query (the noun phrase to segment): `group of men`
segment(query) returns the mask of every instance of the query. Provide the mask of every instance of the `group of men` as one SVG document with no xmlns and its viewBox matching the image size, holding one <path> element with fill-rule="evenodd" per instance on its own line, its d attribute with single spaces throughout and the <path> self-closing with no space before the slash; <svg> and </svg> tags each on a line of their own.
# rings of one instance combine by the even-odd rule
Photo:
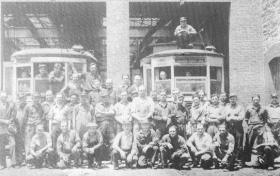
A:
<svg viewBox="0 0 280 176">
<path fill-rule="evenodd" d="M 151 92 L 150 96 L 146 96 L 146 89 L 142 84 L 142 79 L 140 75 L 134 76 L 134 83 L 130 85 L 129 76 L 123 75 L 122 85 L 115 88 L 111 79 L 107 79 L 102 88 L 100 77 L 97 73 L 96 66 L 92 64 L 89 72 L 84 74 L 73 74 L 71 82 L 54 95 L 51 90 L 47 91 L 43 99 L 39 93 L 34 93 L 30 98 L 23 94 L 18 95 L 16 104 L 9 100 L 6 93 L 1 91 L 0 98 L 0 165 L 1 169 L 5 168 L 7 156 L 11 159 L 12 166 L 20 166 L 24 164 L 38 168 L 45 167 L 58 168 L 79 167 L 86 164 L 90 168 L 95 167 L 102 168 L 102 161 L 109 160 L 113 162 L 114 169 L 119 169 L 123 160 L 126 167 L 134 168 L 141 167 L 187 169 L 191 167 L 214 168 L 225 168 L 233 170 L 246 165 L 271 169 L 274 165 L 274 158 L 278 156 L 280 108 L 277 95 L 273 93 L 271 104 L 266 107 L 260 106 L 260 95 L 252 96 L 252 104 L 245 109 L 237 103 L 237 95 L 233 94 L 227 95 L 223 93 L 219 95 L 214 94 L 207 102 L 205 94 L 201 91 L 194 95 L 191 106 L 187 106 L 183 96 L 178 89 L 172 91 L 171 95 L 167 95 L 165 90 L 158 92 Z"/>
</svg>

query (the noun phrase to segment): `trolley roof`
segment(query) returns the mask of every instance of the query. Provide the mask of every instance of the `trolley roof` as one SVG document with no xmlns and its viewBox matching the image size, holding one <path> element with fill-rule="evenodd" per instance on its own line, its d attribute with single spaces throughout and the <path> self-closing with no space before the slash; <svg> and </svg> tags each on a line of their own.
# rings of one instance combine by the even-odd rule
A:
<svg viewBox="0 0 280 176">
<path fill-rule="evenodd" d="M 212 56 L 221 57 L 225 56 L 223 54 L 211 51 L 198 49 L 177 49 L 173 50 L 167 50 L 151 54 L 152 55 L 146 56 L 149 58 L 153 57 L 157 57 L 174 56 L 185 56 L 183 55 L 190 56 Z"/>
<path fill-rule="evenodd" d="M 224 55 L 223 54 L 212 51 L 205 50 L 199 49 L 175 49 L 173 50 L 168 50 L 162 51 L 155 53 L 154 53 L 143 58 L 142 57 L 141 63 L 150 63 L 152 58 L 164 57 L 173 56 L 212 56 L 221 58 L 222 57 L 223 59 Z"/>
<path fill-rule="evenodd" d="M 22 59 L 28 57 L 59 57 L 78 58 L 84 58 L 90 61 L 97 62 L 97 60 L 91 53 L 87 52 L 79 52 L 75 51 L 72 49 L 51 48 L 41 48 L 39 49 L 28 49 L 19 51 L 12 54 L 12 59 Z"/>
</svg>

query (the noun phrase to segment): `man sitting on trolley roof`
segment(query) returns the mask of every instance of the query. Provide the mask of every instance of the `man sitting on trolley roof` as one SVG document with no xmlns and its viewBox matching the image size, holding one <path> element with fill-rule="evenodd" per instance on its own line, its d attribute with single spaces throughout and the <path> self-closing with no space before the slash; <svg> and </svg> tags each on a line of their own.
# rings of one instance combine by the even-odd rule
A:
<svg viewBox="0 0 280 176">
<path fill-rule="evenodd" d="M 174 34 L 176 38 L 178 47 L 184 49 L 190 47 L 191 41 L 192 43 L 194 39 L 194 35 L 198 34 L 197 33 L 197 32 L 191 25 L 187 24 L 187 18 L 185 17 L 181 17 L 180 20 L 180 25 L 176 27 Z"/>
</svg>

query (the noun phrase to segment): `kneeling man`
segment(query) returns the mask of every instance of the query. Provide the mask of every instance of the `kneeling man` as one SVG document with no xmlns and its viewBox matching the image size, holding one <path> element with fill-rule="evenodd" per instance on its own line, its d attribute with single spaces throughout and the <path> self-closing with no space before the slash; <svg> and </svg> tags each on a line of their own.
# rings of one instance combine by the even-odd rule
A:
<svg viewBox="0 0 280 176">
<path fill-rule="evenodd" d="M 196 132 L 188 139 L 187 144 L 189 148 L 190 154 L 192 158 L 193 163 L 193 167 L 198 167 L 196 166 L 201 165 L 201 167 L 205 169 L 209 169 L 212 165 L 213 164 L 212 159 L 212 153 L 211 148 L 212 140 L 211 136 L 207 133 L 205 131 L 203 124 L 197 124 L 197 132 Z"/>
<path fill-rule="evenodd" d="M 183 137 L 177 134 L 177 128 L 176 126 L 172 126 L 170 127 L 169 128 L 169 134 L 164 135 L 162 138 L 160 145 L 161 159 L 163 167 L 163 168 L 167 166 L 167 159 L 170 158 L 170 163 L 173 164 L 176 169 L 181 169 L 186 163 L 189 157 L 189 154 L 187 149 L 186 142 Z"/>
<path fill-rule="evenodd" d="M 149 166 L 153 167 L 154 163 L 155 165 L 155 160 L 158 153 L 158 138 L 155 131 L 152 129 L 151 128 L 151 124 L 148 122 L 144 122 L 141 124 L 142 128 L 137 134 L 136 133 L 135 140 L 133 146 L 132 152 L 134 160 L 138 160 L 138 166 L 141 167 L 145 167 Z"/>
<path fill-rule="evenodd" d="M 125 121 L 122 126 L 123 126 L 123 131 L 117 134 L 117 135 L 114 140 L 112 148 L 113 148 L 112 157 L 113 161 L 114 169 L 119 169 L 118 160 L 125 160 L 127 166 L 130 167 L 132 166 L 133 162 L 132 154 L 131 153 L 133 142 L 134 137 L 132 131 L 132 122 L 128 121 Z"/>
<path fill-rule="evenodd" d="M 103 151 L 104 150 L 103 145 L 103 138 L 101 132 L 97 129 L 98 127 L 96 123 L 90 123 L 87 125 L 88 129 L 87 132 L 84 134 L 83 139 L 82 145 L 85 156 L 86 155 L 88 162 L 88 168 L 92 168 L 94 163 L 94 159 L 96 160 L 98 168 L 101 168 Z"/>
<path fill-rule="evenodd" d="M 62 134 L 58 137 L 57 142 L 57 150 L 59 157 L 58 167 L 61 168 L 71 167 L 71 160 L 74 160 L 74 164 L 76 168 L 79 164 L 79 162 L 81 151 L 81 141 L 79 136 L 77 132 L 73 130 L 68 130 L 68 125 L 67 121 L 63 121 L 62 123 L 61 121 L 61 126 Z"/>
<path fill-rule="evenodd" d="M 214 148 L 213 158 L 215 162 L 215 166 L 216 168 L 220 166 L 223 168 L 227 168 L 229 170 L 233 170 L 234 168 L 234 164 L 235 158 L 233 153 L 235 144 L 235 141 L 233 135 L 232 135 L 226 131 L 226 128 L 224 124 L 220 124 L 218 128 L 219 128 L 219 132 L 214 136 L 213 141 L 213 150 Z"/>
<path fill-rule="evenodd" d="M 26 157 L 27 163 L 28 163 L 34 166 L 36 167 L 34 168 L 41 168 L 43 165 L 45 160 L 48 162 L 44 164 L 47 164 L 52 167 L 55 167 L 56 161 L 56 156 L 54 151 L 52 147 L 52 143 L 50 135 L 46 132 L 44 132 L 44 125 L 42 124 L 38 124 L 36 127 L 36 134 L 32 137 L 30 145 L 30 154 Z"/>
</svg>

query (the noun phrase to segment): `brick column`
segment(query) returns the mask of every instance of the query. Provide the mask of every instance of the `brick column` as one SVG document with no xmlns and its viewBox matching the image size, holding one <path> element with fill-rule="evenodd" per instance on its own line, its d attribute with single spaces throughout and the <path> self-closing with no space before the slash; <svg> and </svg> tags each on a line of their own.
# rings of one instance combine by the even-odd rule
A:
<svg viewBox="0 0 280 176">
<path fill-rule="evenodd" d="M 107 18 L 106 20 L 107 32 L 106 36 L 107 40 L 107 78 L 113 79 L 115 87 L 121 83 L 121 78 L 122 74 L 129 74 L 129 0 L 108 0 L 106 3 L 106 10 Z"/>
<path fill-rule="evenodd" d="M 235 0 L 231 2 L 230 20 L 229 43 L 229 64 L 230 86 L 230 92 L 234 92 L 237 93 L 239 98 L 242 103 L 247 104 L 251 102 L 251 96 L 255 94 L 259 94 L 263 97 L 265 97 L 264 55 L 263 42 L 262 20 L 261 16 L 262 12 L 261 0 Z"/>
<path fill-rule="evenodd" d="M 2 6 L 2 2 L 0 2 L 0 32 L 1 30 L 0 39 L 1 44 L 0 49 L 0 90 L 4 89 L 3 84 L 3 76 L 4 68 L 3 64 L 4 60 L 3 51 L 3 43 L 4 43 L 2 39 L 3 36 L 4 38 L 4 29 L 2 29 L 3 21 Z"/>
</svg>

